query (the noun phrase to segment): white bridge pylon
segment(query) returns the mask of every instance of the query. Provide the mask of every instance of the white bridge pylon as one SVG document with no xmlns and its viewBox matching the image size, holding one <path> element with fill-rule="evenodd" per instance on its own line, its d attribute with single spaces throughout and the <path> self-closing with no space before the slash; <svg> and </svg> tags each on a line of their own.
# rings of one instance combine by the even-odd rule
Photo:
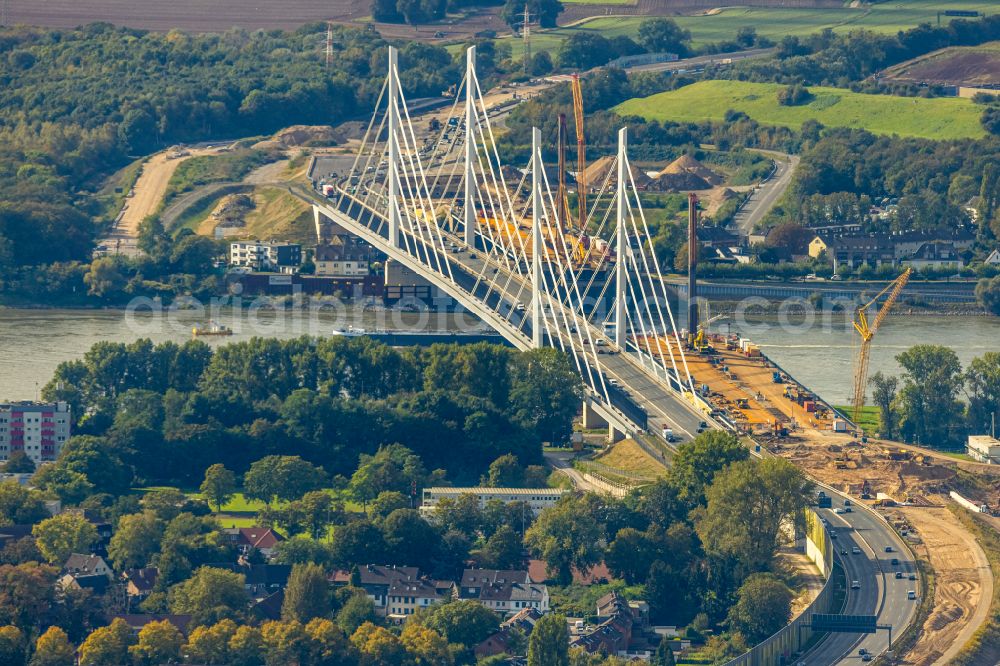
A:
<svg viewBox="0 0 1000 666">
<path fill-rule="evenodd" d="M 408 111 L 396 50 L 389 47 L 389 71 L 351 169 L 338 186 L 336 208 L 383 238 L 392 249 L 413 258 L 440 278 L 489 306 L 498 330 L 520 348 L 550 345 L 568 353 L 592 396 L 611 404 L 622 401 L 609 379 L 608 367 L 626 362 L 695 405 L 696 398 L 662 273 L 627 153 L 627 128 L 619 130 L 617 153 L 607 171 L 587 180 L 597 186 L 589 191 L 586 229 L 573 228 L 574 219 L 559 219 L 558 191 L 554 194 L 544 165 L 542 133 L 534 127 L 528 158 L 522 169 L 512 168 L 501 160 L 491 117 L 502 109 L 488 107 L 476 73 L 475 48 L 467 49 L 466 74 L 449 111 L 423 115 L 417 124 Z"/>
</svg>

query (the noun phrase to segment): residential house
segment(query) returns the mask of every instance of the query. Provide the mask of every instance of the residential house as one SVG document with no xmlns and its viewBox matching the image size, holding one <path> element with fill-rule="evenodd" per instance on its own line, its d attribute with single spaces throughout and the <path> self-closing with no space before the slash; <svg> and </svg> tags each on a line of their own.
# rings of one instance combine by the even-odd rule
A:
<svg viewBox="0 0 1000 666">
<path fill-rule="evenodd" d="M 908 259 L 904 259 L 902 263 L 915 269 L 926 268 L 933 268 L 937 269 L 946 268 L 959 269 L 964 267 L 964 262 L 953 244 L 949 242 L 928 242 L 921 245 Z"/>
<path fill-rule="evenodd" d="M 967 442 L 967 447 L 966 451 L 969 456 L 980 463 L 993 464 L 1000 464 L 1000 442 L 994 437 L 986 435 L 969 435 Z"/>
<path fill-rule="evenodd" d="M 983 262 L 987 265 L 994 266 L 1000 266 L 1000 248 L 993 250 L 986 258 Z"/>
<path fill-rule="evenodd" d="M 396 621 L 402 621 L 419 609 L 427 607 L 454 597 L 454 583 L 450 581 L 438 581 L 426 579 L 396 579 L 390 585 L 388 591 L 387 618 Z"/>
<path fill-rule="evenodd" d="M 246 527 L 244 528 L 227 528 L 223 530 L 228 540 L 243 556 L 256 549 L 267 558 L 271 557 L 277 544 L 285 539 L 271 528 L 263 527 Z"/>
<path fill-rule="evenodd" d="M 739 235 L 723 227 L 713 226 L 702 226 L 697 229 L 697 236 L 699 243 L 702 247 L 709 248 L 738 246 L 740 242 Z"/>
<path fill-rule="evenodd" d="M 368 564 L 358 568 L 356 584 L 365 590 L 375 607 L 376 614 L 383 617 L 392 614 L 391 607 L 400 608 L 408 608 L 417 602 L 399 600 L 390 605 L 390 596 L 405 597 L 417 597 L 416 593 L 404 593 L 405 589 L 401 584 L 410 583 L 415 586 L 419 583 L 430 585 L 442 599 L 445 588 L 452 589 L 455 584 L 449 581 L 432 581 L 421 576 L 419 568 L 390 565 L 376 565 Z M 333 574 L 331 581 L 335 586 L 350 585 L 353 575 L 351 571 L 338 571 Z M 422 588 L 418 591 L 422 594 L 429 594 L 428 589 Z M 390 593 L 395 588 L 395 594 Z M 399 616 L 407 613 L 398 613 Z"/>
<path fill-rule="evenodd" d="M 154 589 L 158 578 L 158 569 L 154 567 L 146 567 L 126 570 L 121 577 L 125 584 L 125 590 L 127 595 L 131 600 L 140 601 L 144 599 L 150 595 Z"/>
<path fill-rule="evenodd" d="M 7 525 L 0 528 L 0 548 L 4 548 L 9 544 L 24 538 L 31 538 L 33 525 Z"/>
<path fill-rule="evenodd" d="M 546 614 L 550 608 L 548 590 L 545 584 L 532 581 L 527 571 L 509 570 L 465 569 L 459 590 L 459 598 L 477 600 L 485 606 L 502 615 L 513 615 L 525 609 L 533 609 Z"/>
<path fill-rule="evenodd" d="M 250 565 L 235 565 L 232 570 L 245 576 L 245 586 L 251 598 L 260 599 L 271 595 L 286 588 L 292 569 L 291 565 L 267 564 L 254 564 Z"/>
<path fill-rule="evenodd" d="M 102 596 L 110 589 L 113 580 L 106 574 L 75 574 L 67 573 L 58 579 L 57 584 L 61 590 L 91 590 L 95 596 Z"/>
<path fill-rule="evenodd" d="M 957 253 L 964 252 L 972 247 L 976 239 L 975 233 L 966 227 L 953 229 L 935 230 L 926 231 L 922 230 L 902 232 L 893 234 L 889 237 L 893 245 L 896 260 L 898 261 L 912 257 L 926 244 L 948 244 Z"/>
<path fill-rule="evenodd" d="M 242 268 L 258 271 L 278 272 L 285 274 L 297 273 L 302 262 L 302 250 L 300 244 L 274 241 L 264 242 L 258 240 L 233 242 L 230 244 L 229 265 L 235 268 Z"/>
<path fill-rule="evenodd" d="M 596 601 L 598 624 L 572 636 L 570 640 L 571 646 L 581 648 L 591 654 L 599 653 L 613 656 L 627 652 L 632 639 L 633 621 L 632 610 L 627 602 L 616 590 Z"/>
<path fill-rule="evenodd" d="M 251 612 L 254 616 L 262 621 L 275 620 L 281 620 L 281 611 L 284 600 L 284 589 L 280 589 L 255 602 L 251 606 Z"/>
<path fill-rule="evenodd" d="M 828 237 L 816 236 L 810 243 L 808 249 L 809 257 L 818 258 L 825 252 L 828 260 L 833 263 L 855 267 L 865 264 L 875 267 L 885 264 L 893 265 L 896 261 L 894 247 L 892 240 L 885 236 L 872 235 L 852 236 Z"/>
<path fill-rule="evenodd" d="M 498 654 L 509 653 L 514 635 L 519 633 L 526 637 L 530 635 L 535 625 L 543 616 L 541 612 L 533 608 L 528 608 L 522 610 L 503 622 L 497 632 L 488 637 L 475 647 L 476 658 L 481 659 Z"/>
<path fill-rule="evenodd" d="M 316 247 L 314 258 L 316 276 L 345 277 L 363 277 L 369 274 L 370 263 L 373 259 L 374 253 L 370 245 L 359 240 L 349 237 L 342 237 L 341 242 L 336 244 L 323 244 Z"/>
<path fill-rule="evenodd" d="M 58 456 L 63 446 L 70 436 L 71 426 L 71 410 L 69 404 L 65 402 L 46 403 L 29 401 L 7 403 L 0 403 L 0 460 L 7 460 L 12 453 L 21 451 L 36 464 L 47 461 L 54 461 Z"/>
<path fill-rule="evenodd" d="M 111 568 L 102 557 L 91 554 L 81 554 L 73 553 L 66 561 L 63 568 L 63 572 L 67 574 L 88 576 L 91 575 L 104 575 L 110 579 L 114 574 Z"/>
</svg>

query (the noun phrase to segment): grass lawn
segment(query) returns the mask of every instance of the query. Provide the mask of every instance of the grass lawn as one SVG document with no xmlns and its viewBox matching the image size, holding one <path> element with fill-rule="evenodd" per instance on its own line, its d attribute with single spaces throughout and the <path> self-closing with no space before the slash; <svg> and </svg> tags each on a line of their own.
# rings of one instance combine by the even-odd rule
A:
<svg viewBox="0 0 1000 666">
<path fill-rule="evenodd" d="M 810 103 L 798 106 L 782 106 L 777 101 L 777 93 L 784 87 L 779 84 L 713 80 L 700 82 L 672 91 L 626 101 L 614 110 L 623 115 L 637 115 L 649 119 L 694 122 L 706 120 L 722 120 L 727 110 L 741 111 L 762 124 L 799 128 L 805 120 L 814 119 L 826 126 L 862 128 L 877 134 L 887 134 L 934 139 L 978 138 L 986 134 L 979 121 L 983 109 L 964 98 L 939 98 L 931 99 L 862 94 L 836 88 L 814 87 L 809 89 L 815 98 Z"/>
<path fill-rule="evenodd" d="M 862 409 L 862 414 L 857 423 L 866 433 L 871 434 L 879 431 L 880 420 L 878 407 L 872 406 L 864 406 Z M 853 406 L 834 406 L 838 410 L 850 417 L 853 413 Z"/>
<path fill-rule="evenodd" d="M 222 510 L 217 514 L 223 522 L 236 518 L 241 521 L 245 518 L 250 522 L 244 524 L 238 526 L 249 526 L 254 524 L 253 517 L 247 517 L 247 514 L 255 514 L 265 507 L 264 502 L 249 500 L 241 493 L 236 493 L 230 501 L 222 506 Z M 364 511 L 362 505 L 346 498 L 343 492 L 332 489 L 325 490 L 336 497 L 343 503 L 345 511 L 354 512 Z M 143 493 L 172 488 L 164 486 L 151 486 L 133 489 L 137 492 Z M 202 494 L 196 490 L 180 489 L 187 496 L 194 499 L 204 499 Z M 281 506 L 280 502 L 274 506 Z"/>
<path fill-rule="evenodd" d="M 914 27 L 924 22 L 936 24 L 938 11 L 948 10 L 973 10 L 988 14 L 1000 13 L 1000 4 L 985 0 L 895 0 L 864 7 L 853 8 L 849 7 L 821 9 L 728 7 L 698 16 L 683 16 L 671 17 L 682 27 L 691 31 L 693 47 L 734 39 L 739 27 L 754 27 L 758 34 L 776 41 L 787 35 L 804 36 L 829 28 L 841 34 L 856 29 L 865 29 L 888 34 Z M 596 31 L 609 38 L 619 35 L 635 36 L 644 17 L 597 17 L 571 26 L 532 33 L 532 51 L 548 50 L 554 54 L 558 49 L 561 41 L 576 31 Z M 519 38 L 505 38 L 511 45 L 514 57 L 522 57 L 523 44 Z M 603 0 L 575 0 L 585 4 L 597 3 L 610 4 Z M 942 23 L 953 19 L 941 16 Z M 619 0 L 616 4 L 635 4 Z"/>
<path fill-rule="evenodd" d="M 612 447 L 610 451 L 593 459 L 597 462 L 612 468 L 642 475 L 651 478 L 659 477 L 666 473 L 666 468 L 650 456 L 632 439 L 627 439 L 619 442 Z"/>
</svg>

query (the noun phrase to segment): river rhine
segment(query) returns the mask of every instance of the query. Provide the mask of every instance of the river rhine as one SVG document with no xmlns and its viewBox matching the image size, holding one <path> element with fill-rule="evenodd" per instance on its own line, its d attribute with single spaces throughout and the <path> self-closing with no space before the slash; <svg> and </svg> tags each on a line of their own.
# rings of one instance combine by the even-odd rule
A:
<svg viewBox="0 0 1000 666">
<path fill-rule="evenodd" d="M 0 400 L 33 399 L 60 362 L 79 358 L 97 341 L 130 342 L 145 336 L 156 342 L 171 340 L 181 343 L 191 338 L 191 328 L 208 320 L 203 313 L 187 312 L 153 315 L 147 312 L 131 314 L 120 311 L 40 310 L 0 309 Z M 739 332 L 759 343 L 763 351 L 803 384 L 833 403 L 844 404 L 851 389 L 852 364 L 857 336 L 846 321 L 839 318 L 832 322 L 781 325 L 776 319 L 716 323 L 714 330 Z M 457 323 L 453 315 L 346 310 L 341 312 L 264 311 L 226 310 L 217 319 L 236 331 L 233 336 L 201 338 L 213 346 L 248 339 L 255 335 L 288 339 L 302 335 L 329 335 L 334 330 L 353 326 L 373 330 L 377 328 L 481 329 L 470 319 Z M 887 318 L 872 348 L 871 372 L 899 373 L 894 357 L 914 344 L 931 343 L 953 347 L 964 364 L 988 351 L 1000 351 L 1000 317 L 898 316 Z"/>
</svg>

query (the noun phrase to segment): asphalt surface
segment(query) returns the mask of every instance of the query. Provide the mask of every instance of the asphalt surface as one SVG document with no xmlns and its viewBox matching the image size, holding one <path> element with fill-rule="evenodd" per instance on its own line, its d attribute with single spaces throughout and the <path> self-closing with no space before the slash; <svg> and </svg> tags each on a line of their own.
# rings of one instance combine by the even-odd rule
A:
<svg viewBox="0 0 1000 666">
<path fill-rule="evenodd" d="M 837 534 L 833 541 L 837 563 L 846 580 L 847 591 L 843 614 L 878 615 L 878 626 L 891 625 L 893 641 L 914 617 L 917 610 L 922 589 L 915 563 L 899 537 L 877 516 L 853 499 L 853 512 L 836 514 L 835 509 L 843 509 L 846 496 L 826 490 L 833 498 L 833 509 L 817 509 L 817 513 L 828 522 L 831 534 Z M 875 656 L 888 650 L 889 632 L 881 629 L 874 634 L 832 633 L 818 643 L 814 649 L 797 662 L 810 666 L 831 666 L 863 663 L 858 650 L 865 649 Z M 917 594 L 917 600 L 907 599 L 907 593 L 911 590 Z M 860 587 L 851 590 L 852 581 L 857 581 Z M 903 573 L 902 580 L 895 577 L 896 571 Z M 856 546 L 861 552 L 855 555 L 851 548 Z M 917 580 L 908 580 L 911 573 L 917 575 Z M 898 566 L 891 563 L 893 558 L 899 559 Z M 893 552 L 885 552 L 887 546 Z"/>
<path fill-rule="evenodd" d="M 749 199 L 740 209 L 733 218 L 733 223 L 738 229 L 741 236 L 749 236 L 756 226 L 773 207 L 785 192 L 791 183 L 793 175 L 800 161 L 800 157 L 796 155 L 789 155 L 770 152 L 766 153 L 774 158 L 775 171 L 766 181 L 762 183 L 754 190 Z"/>
</svg>

